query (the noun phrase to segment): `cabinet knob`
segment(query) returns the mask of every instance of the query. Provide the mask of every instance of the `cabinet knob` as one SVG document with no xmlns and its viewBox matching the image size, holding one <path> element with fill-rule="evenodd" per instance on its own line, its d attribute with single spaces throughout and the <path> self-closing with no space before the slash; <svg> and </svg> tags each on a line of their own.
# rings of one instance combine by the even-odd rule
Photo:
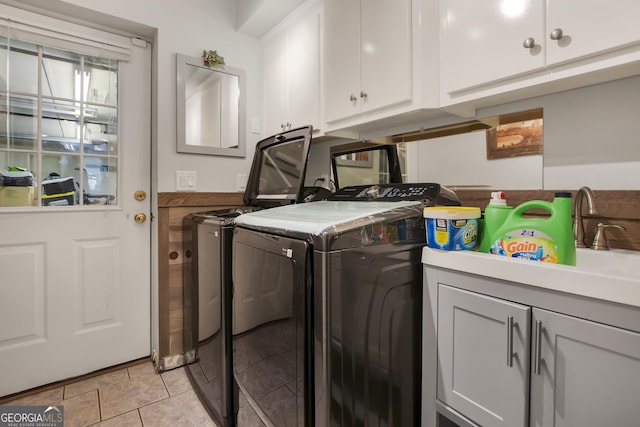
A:
<svg viewBox="0 0 640 427">
<path fill-rule="evenodd" d="M 561 28 L 557 28 L 553 30 L 552 30 L 550 34 L 550 39 L 553 40 L 558 40 L 562 39 L 563 35 L 563 31 Z"/>
<path fill-rule="evenodd" d="M 349 99 L 351 102 L 355 102 L 357 101 L 357 97 L 353 94 L 351 94 L 349 98 Z"/>
<path fill-rule="evenodd" d="M 287 122 L 285 126 L 287 130 L 290 130 L 292 125 L 290 124 L 292 123 Z"/>
<path fill-rule="evenodd" d="M 532 37 L 527 37 L 523 42 L 523 47 L 529 49 L 531 49 L 535 47 L 535 39 Z"/>
<path fill-rule="evenodd" d="M 367 92 L 363 91 L 360 92 L 360 97 L 366 99 L 368 96 Z"/>
</svg>

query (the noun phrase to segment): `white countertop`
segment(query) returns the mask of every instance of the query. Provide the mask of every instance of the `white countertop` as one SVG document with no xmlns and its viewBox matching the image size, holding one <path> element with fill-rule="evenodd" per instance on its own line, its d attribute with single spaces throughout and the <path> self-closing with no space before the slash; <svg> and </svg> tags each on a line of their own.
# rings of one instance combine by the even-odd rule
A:
<svg viewBox="0 0 640 427">
<path fill-rule="evenodd" d="M 525 284 L 529 285 L 633 306 L 640 307 L 640 252 L 623 250 L 597 251 L 590 249 L 577 249 L 577 266 L 570 266 L 517 259 L 471 251 L 446 251 L 424 247 L 422 255 L 422 263 L 428 266 L 439 267 L 477 275 Z"/>
</svg>

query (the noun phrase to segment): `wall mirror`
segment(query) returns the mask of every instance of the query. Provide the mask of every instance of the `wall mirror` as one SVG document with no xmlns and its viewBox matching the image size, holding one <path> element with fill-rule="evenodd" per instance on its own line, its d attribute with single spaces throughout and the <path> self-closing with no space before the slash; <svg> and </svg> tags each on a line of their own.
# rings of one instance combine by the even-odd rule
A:
<svg viewBox="0 0 640 427">
<path fill-rule="evenodd" d="M 245 157 L 246 108 L 245 104 L 246 94 L 246 74 L 243 70 L 225 65 L 214 66 L 210 68 L 203 65 L 203 59 L 177 54 L 177 152 L 237 157 Z"/>
</svg>

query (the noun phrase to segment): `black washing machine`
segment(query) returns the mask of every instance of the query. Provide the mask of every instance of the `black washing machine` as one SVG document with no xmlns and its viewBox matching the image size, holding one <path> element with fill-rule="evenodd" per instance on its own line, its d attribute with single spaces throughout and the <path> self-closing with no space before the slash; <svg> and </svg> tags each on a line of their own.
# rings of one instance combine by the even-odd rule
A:
<svg viewBox="0 0 640 427">
<path fill-rule="evenodd" d="M 414 426 L 420 423 L 422 275 L 420 256 L 426 242 L 423 207 L 435 205 L 460 205 L 459 200 L 453 191 L 433 183 L 419 183 L 345 187 L 337 191 L 331 200 L 279 207 L 240 215 L 235 220 L 233 246 L 233 311 L 234 335 L 232 341 L 236 380 L 247 396 L 247 403 L 267 426 Z"/>
</svg>

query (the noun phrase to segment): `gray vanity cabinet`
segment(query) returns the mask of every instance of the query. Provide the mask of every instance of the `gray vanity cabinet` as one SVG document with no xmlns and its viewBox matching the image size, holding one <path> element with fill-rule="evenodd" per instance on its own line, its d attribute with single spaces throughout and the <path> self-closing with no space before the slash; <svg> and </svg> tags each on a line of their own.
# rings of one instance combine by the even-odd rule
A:
<svg viewBox="0 0 640 427">
<path fill-rule="evenodd" d="M 438 299 L 438 365 L 441 376 L 437 391 L 438 399 L 482 426 L 526 427 L 529 399 L 530 317 L 530 307 L 440 284 Z"/>
<path fill-rule="evenodd" d="M 640 334 L 634 332 L 544 310 L 536 308 L 532 309 L 532 334 L 534 338 L 531 376 L 530 427 L 560 427 L 578 426 L 583 427 L 600 427 L 604 426 L 633 427 L 640 425 Z"/>
<path fill-rule="evenodd" d="M 450 286 L 440 282 L 437 286 L 437 397 L 440 407 L 451 409 L 468 421 L 461 425 L 525 427 L 600 427 L 604 426 L 637 427 L 640 420 L 640 333 L 527 305 L 525 298 L 516 302 Z"/>
</svg>

